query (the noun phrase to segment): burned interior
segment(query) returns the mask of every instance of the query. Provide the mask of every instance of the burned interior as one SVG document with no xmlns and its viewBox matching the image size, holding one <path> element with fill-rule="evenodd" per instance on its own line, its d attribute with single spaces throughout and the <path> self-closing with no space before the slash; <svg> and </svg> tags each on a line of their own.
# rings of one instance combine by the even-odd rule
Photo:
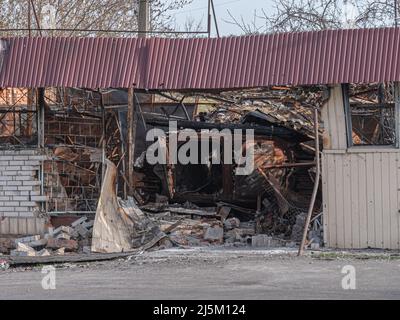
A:
<svg viewBox="0 0 400 320">
<path fill-rule="evenodd" d="M 267 234 L 284 243 L 296 243 L 301 239 L 302 227 L 309 203 L 315 177 L 313 118 L 309 103 L 322 103 L 322 88 L 272 87 L 265 89 L 213 93 L 145 92 L 129 92 L 125 90 L 94 90 L 71 88 L 50 88 L 34 90 L 23 89 L 19 90 L 3 89 L 2 120 L 3 148 L 30 148 L 35 145 L 42 146 L 45 157 L 37 173 L 37 179 L 43 181 L 39 187 L 44 200 L 40 202 L 39 211 L 55 221 L 71 216 L 85 216 L 90 220 L 94 219 L 104 180 L 107 159 L 116 167 L 116 196 L 124 200 L 131 194 L 141 210 L 162 230 L 170 230 L 170 245 L 247 244 L 258 234 Z M 152 142 L 143 139 L 151 128 L 158 128 L 164 131 L 168 140 L 170 135 L 168 124 L 171 119 L 176 120 L 178 132 L 190 128 L 201 134 L 201 130 L 254 130 L 254 171 L 246 176 L 235 175 L 235 164 L 149 164 L 146 158 L 146 150 Z M 135 105 L 133 176 L 129 178 L 128 141 L 128 106 L 131 102 Z M 219 156 L 223 161 L 225 152 L 232 152 L 231 146 L 226 150 L 223 141 L 220 145 Z M 319 191 L 315 216 L 320 212 L 321 196 Z M 42 128 L 36 126 L 41 116 L 44 120 Z M 321 220 L 319 215 L 318 222 L 320 234 Z M 208 229 L 216 231 L 208 235 Z M 321 233 L 317 241 L 322 243 Z M 198 138 L 199 145 L 205 142 Z M 213 139 L 211 131 L 209 143 Z"/>
</svg>

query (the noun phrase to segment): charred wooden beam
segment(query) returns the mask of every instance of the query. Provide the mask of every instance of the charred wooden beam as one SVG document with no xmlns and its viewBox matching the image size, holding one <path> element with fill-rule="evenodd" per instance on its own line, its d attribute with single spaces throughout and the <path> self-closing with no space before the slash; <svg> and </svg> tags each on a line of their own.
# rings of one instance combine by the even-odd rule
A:
<svg viewBox="0 0 400 320">
<path fill-rule="evenodd" d="M 176 120 L 178 128 L 190 128 L 195 130 L 208 129 L 216 129 L 221 130 L 226 129 L 233 130 L 237 129 L 239 130 L 254 129 L 254 134 L 257 135 L 276 137 L 298 142 L 307 141 L 311 138 L 303 134 L 287 128 L 281 126 L 273 125 L 263 126 L 259 125 L 243 124 L 214 123 L 192 121 L 186 120 Z M 169 125 L 169 119 L 161 118 L 154 118 L 150 119 L 146 119 L 146 123 L 153 126 L 168 127 Z"/>
</svg>

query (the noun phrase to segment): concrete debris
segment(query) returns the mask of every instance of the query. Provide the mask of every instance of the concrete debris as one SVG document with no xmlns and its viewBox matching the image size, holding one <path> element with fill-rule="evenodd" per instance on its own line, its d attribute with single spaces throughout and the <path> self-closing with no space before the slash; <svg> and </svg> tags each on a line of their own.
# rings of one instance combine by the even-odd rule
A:
<svg viewBox="0 0 400 320">
<path fill-rule="evenodd" d="M 83 223 L 87 220 L 87 217 L 83 216 L 85 217 L 82 217 L 78 219 L 71 223 L 71 227 L 75 227 Z"/>
<path fill-rule="evenodd" d="M 91 248 L 90 246 L 85 246 L 82 248 L 82 252 L 85 254 L 90 254 L 92 253 Z"/>
<path fill-rule="evenodd" d="M 230 218 L 224 221 L 224 228 L 227 230 L 231 230 L 235 228 L 239 228 L 240 224 L 240 220 L 238 218 L 234 217 L 235 218 Z"/>
<path fill-rule="evenodd" d="M 76 240 L 70 240 L 53 238 L 49 238 L 47 243 L 46 248 L 56 250 L 62 248 L 64 248 L 66 252 L 73 252 L 78 250 L 78 244 Z"/>
<path fill-rule="evenodd" d="M 54 255 L 64 255 L 65 253 L 65 248 L 63 247 L 61 248 L 60 248 L 54 251 L 53 252 Z"/>
<path fill-rule="evenodd" d="M 43 235 L 34 235 L 15 239 L 9 238 L 0 238 L 0 252 L 14 256 L 38 256 L 36 257 L 55 255 L 64 255 L 66 252 L 71 253 L 76 252 L 83 251 L 84 246 L 90 246 L 93 222 L 93 220 L 88 220 L 87 217 L 82 217 L 77 219 L 70 225 L 62 225 L 55 228 L 51 226 L 48 227 L 48 232 Z"/>
<path fill-rule="evenodd" d="M 11 251 L 10 255 L 13 256 L 36 256 L 36 251 L 31 247 L 21 242 L 18 242 L 16 245 L 16 249 Z"/>
<path fill-rule="evenodd" d="M 33 235 L 35 236 L 31 236 L 20 238 L 15 239 L 15 244 L 22 243 L 29 243 L 35 241 L 40 240 L 40 235 Z"/>
<path fill-rule="evenodd" d="M 191 219 L 186 219 L 182 220 L 180 224 L 170 233 L 169 238 L 172 242 L 178 245 L 185 246 L 198 246 L 205 245 L 218 244 L 219 245 L 223 243 L 223 228 L 222 224 L 219 220 L 212 218 L 206 218 L 197 220 Z M 172 222 L 168 221 L 160 221 L 161 226 L 160 229 L 164 230 L 174 223 Z"/>
<path fill-rule="evenodd" d="M 36 249 L 36 248 L 41 247 L 43 247 L 47 245 L 47 240 L 48 239 L 45 238 L 41 239 L 34 241 L 28 243 L 29 246 Z"/>
<path fill-rule="evenodd" d="M 51 254 L 49 250 L 47 249 L 43 249 L 41 250 L 37 252 L 36 251 L 36 256 L 40 256 L 41 257 L 46 256 L 50 256 Z"/>
<path fill-rule="evenodd" d="M 69 240 L 71 239 L 71 235 L 67 233 L 63 232 L 60 232 L 57 236 L 56 234 L 56 239 L 60 239 Z"/>
<path fill-rule="evenodd" d="M 0 238 L 0 254 L 8 254 L 10 251 L 11 250 L 15 248 L 15 243 L 14 239 L 10 238 Z"/>
<path fill-rule="evenodd" d="M 214 226 L 212 227 L 208 227 L 204 235 L 204 240 L 207 240 L 221 242 L 222 244 L 223 238 L 223 234 L 224 232 L 222 227 L 218 226 Z"/>
</svg>

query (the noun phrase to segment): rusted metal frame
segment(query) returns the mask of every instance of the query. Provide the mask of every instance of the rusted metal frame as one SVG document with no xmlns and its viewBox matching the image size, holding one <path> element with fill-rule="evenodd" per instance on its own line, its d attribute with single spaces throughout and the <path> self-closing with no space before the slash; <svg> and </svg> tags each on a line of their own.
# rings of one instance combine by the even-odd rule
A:
<svg viewBox="0 0 400 320">
<path fill-rule="evenodd" d="M 305 224 L 303 232 L 302 240 L 298 252 L 298 256 L 301 256 L 304 252 L 307 235 L 312 215 L 318 190 L 320 177 L 320 161 L 319 138 L 319 122 L 318 109 L 314 107 L 314 121 L 315 143 L 315 151 L 316 173 L 316 178 L 314 182 L 314 185 L 312 194 L 309 207 Z"/>
<path fill-rule="evenodd" d="M 228 129 L 232 130 L 237 129 L 239 130 L 254 129 L 255 135 L 266 136 L 276 136 L 284 138 L 293 139 L 293 135 L 296 135 L 298 142 L 307 141 L 312 139 L 305 135 L 284 127 L 272 126 L 267 126 L 243 124 L 221 123 L 217 123 L 201 122 L 189 120 L 178 120 L 177 122 L 178 128 L 189 128 L 197 130 L 204 129 L 217 129 L 219 130 Z M 146 123 L 155 126 L 168 126 L 168 119 L 160 118 L 155 118 L 151 119 L 147 119 Z"/>
<path fill-rule="evenodd" d="M 12 104 L 10 105 L 2 96 L 1 94 L 0 96 L 6 105 L 7 106 L 9 107 L 0 118 L 0 121 L 1 123 L 7 113 L 12 112 L 12 111 L 21 100 L 27 96 L 27 93 L 24 93 L 22 90 L 23 95 Z"/>
<path fill-rule="evenodd" d="M 160 91 L 156 91 L 156 95 L 157 94 L 161 96 L 166 98 L 175 102 L 179 102 L 179 99 L 175 98 L 172 96 L 166 93 Z"/>
<path fill-rule="evenodd" d="M 180 105 L 185 115 L 187 120 L 190 120 L 191 119 L 189 115 L 186 107 L 183 102 L 185 98 L 185 96 L 183 96 L 181 100 Z"/>
<path fill-rule="evenodd" d="M 29 90 L 28 91 L 24 91 L 20 89 L 19 88 L 19 92 L 22 93 L 20 98 L 15 101 L 10 107 L 10 104 L 3 98 L 5 97 L 1 96 L 2 99 L 9 108 L 7 110 L 1 111 L 2 115 L 0 121 L 0 122 L 4 124 L 4 118 L 7 114 L 12 113 L 13 115 L 13 127 L 14 131 L 13 132 L 10 136 L 14 138 L 18 143 L 20 145 L 24 146 L 25 144 L 18 138 L 16 134 L 18 129 L 20 135 L 28 135 L 26 132 L 22 133 L 21 128 L 22 130 L 21 114 L 26 113 L 27 115 L 27 123 L 29 123 L 32 119 L 31 120 L 31 115 L 28 114 L 31 113 L 36 113 L 36 111 L 30 110 L 23 110 L 15 111 L 15 108 L 20 101 L 24 98 L 27 97 L 28 102 L 27 107 L 31 107 L 31 103 L 30 99 Z M 19 115 L 18 120 L 18 126 L 17 124 L 16 117 L 16 113 L 20 114 Z M 13 93 L 14 92 L 12 88 L 12 95 Z M 28 126 L 27 130 L 30 131 Z"/>
</svg>

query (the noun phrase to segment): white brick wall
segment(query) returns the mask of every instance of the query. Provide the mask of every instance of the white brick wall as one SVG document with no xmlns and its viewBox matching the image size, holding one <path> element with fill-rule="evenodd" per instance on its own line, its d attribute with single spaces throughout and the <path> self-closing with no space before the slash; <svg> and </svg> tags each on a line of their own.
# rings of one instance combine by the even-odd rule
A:
<svg viewBox="0 0 400 320">
<path fill-rule="evenodd" d="M 0 216 L 7 217 L 34 217 L 34 209 L 39 207 L 39 201 L 46 200 L 40 194 L 40 188 L 39 173 L 41 160 L 43 160 L 45 156 L 40 155 L 39 150 L 0 150 Z"/>
</svg>

